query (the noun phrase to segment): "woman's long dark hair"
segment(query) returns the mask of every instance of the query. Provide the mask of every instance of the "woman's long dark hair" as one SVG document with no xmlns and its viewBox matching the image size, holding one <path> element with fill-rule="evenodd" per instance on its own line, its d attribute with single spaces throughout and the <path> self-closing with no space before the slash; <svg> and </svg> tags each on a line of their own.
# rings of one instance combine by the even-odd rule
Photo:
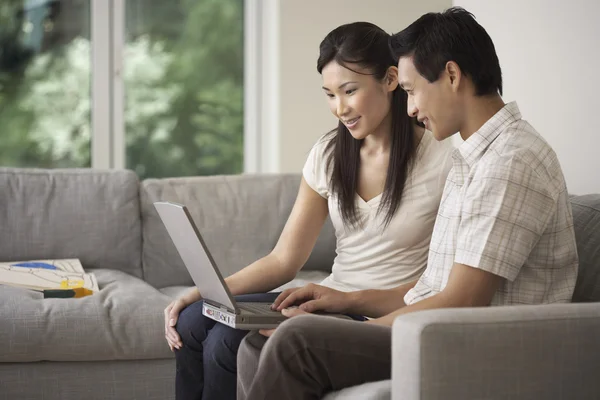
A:
<svg viewBox="0 0 600 400">
<path fill-rule="evenodd" d="M 380 81 L 386 77 L 389 67 L 397 65 L 389 49 L 388 42 L 390 36 L 376 25 L 365 22 L 357 22 L 340 26 L 329 33 L 320 44 L 320 53 L 317 64 L 317 69 L 320 74 L 324 67 L 333 61 L 355 72 L 349 64 L 355 64 L 370 72 L 373 77 Z M 410 173 L 416 154 L 416 148 L 413 125 L 414 121 L 407 114 L 407 94 L 398 86 L 392 93 L 391 114 L 391 144 L 387 174 L 383 195 L 377 213 L 385 212 L 384 224 L 387 226 L 395 214 L 400 204 L 406 181 Z M 338 196 L 340 212 L 345 225 L 356 228 L 363 222 L 358 219 L 355 201 L 357 192 L 360 162 L 360 150 L 363 140 L 354 139 L 344 124 L 339 120 L 338 127 L 329 133 L 325 153 L 329 155 L 326 164 L 329 172 L 333 168 L 331 176 L 331 190 Z"/>
</svg>

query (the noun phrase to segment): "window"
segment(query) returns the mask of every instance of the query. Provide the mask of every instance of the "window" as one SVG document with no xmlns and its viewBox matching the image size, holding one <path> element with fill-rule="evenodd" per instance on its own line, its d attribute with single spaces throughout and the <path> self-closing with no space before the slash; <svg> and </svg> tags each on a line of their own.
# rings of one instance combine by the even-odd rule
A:
<svg viewBox="0 0 600 400">
<path fill-rule="evenodd" d="M 135 170 L 141 178 L 152 177 L 241 173 L 244 168 L 244 0 L 61 0 L 21 0 L 0 3 L 0 158 L 1 166 L 66 167 L 125 167 Z"/>
<path fill-rule="evenodd" d="M 162 0 L 127 0 L 125 12 L 126 37 L 123 64 L 124 69 L 126 165 L 143 176 L 207 175 L 225 173 L 240 173 L 243 169 L 243 0 L 166 1 Z"/>
<path fill-rule="evenodd" d="M 51 168 L 58 167 L 87 167 L 91 166 L 90 153 L 91 125 L 90 121 L 91 105 L 90 82 L 91 78 L 90 57 L 90 34 L 89 1 L 70 2 L 67 8 L 63 2 L 55 1 L 30 0 L 26 1 L 3 1 L 0 6 L 0 166 L 39 167 Z"/>
</svg>

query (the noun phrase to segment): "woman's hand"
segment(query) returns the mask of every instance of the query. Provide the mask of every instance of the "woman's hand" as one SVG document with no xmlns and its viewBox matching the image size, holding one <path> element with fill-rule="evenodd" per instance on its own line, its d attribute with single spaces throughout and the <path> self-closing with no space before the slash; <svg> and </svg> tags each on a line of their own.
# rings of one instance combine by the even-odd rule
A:
<svg viewBox="0 0 600 400">
<path fill-rule="evenodd" d="M 336 313 L 346 313 L 351 306 L 350 294 L 339 291 L 321 285 L 309 284 L 301 288 L 288 289 L 281 293 L 274 302 L 272 308 L 276 310 L 280 311 L 294 305 L 298 305 L 300 310 L 310 313 L 321 311 Z"/>
<path fill-rule="evenodd" d="M 197 301 L 201 300 L 202 297 L 195 287 L 191 292 L 172 302 L 164 309 L 165 323 L 165 337 L 172 352 L 175 349 L 180 349 L 182 345 L 181 339 L 175 328 L 180 312 L 189 305 Z"/>
</svg>

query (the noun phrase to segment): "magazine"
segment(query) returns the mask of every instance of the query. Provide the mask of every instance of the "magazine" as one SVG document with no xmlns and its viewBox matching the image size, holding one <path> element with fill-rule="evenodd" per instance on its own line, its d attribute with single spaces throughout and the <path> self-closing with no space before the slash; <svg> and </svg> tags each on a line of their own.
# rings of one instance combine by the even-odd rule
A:
<svg viewBox="0 0 600 400">
<path fill-rule="evenodd" d="M 99 291 L 97 280 L 93 273 L 86 273 L 83 268 L 79 259 L 61 259 L 57 260 L 40 260 L 5 262 L 0 262 L 0 284 L 36 290 L 59 289 L 71 289 L 84 288 L 95 292 Z"/>
</svg>

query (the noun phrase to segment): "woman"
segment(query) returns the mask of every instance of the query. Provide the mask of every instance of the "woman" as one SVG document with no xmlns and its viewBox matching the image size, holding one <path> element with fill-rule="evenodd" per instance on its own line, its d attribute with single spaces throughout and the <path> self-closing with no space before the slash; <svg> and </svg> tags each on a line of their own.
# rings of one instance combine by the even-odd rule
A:
<svg viewBox="0 0 600 400">
<path fill-rule="evenodd" d="M 295 204 L 277 244 L 271 253 L 226 279 L 229 290 L 243 300 L 273 302 L 278 294 L 268 292 L 292 280 L 309 257 L 327 215 L 331 216 L 337 239 L 337 253 L 331 275 L 320 284 L 344 291 L 389 288 L 416 281 L 426 266 L 428 246 L 445 180 L 451 164 L 451 144 L 434 141 L 431 134 L 406 115 L 407 97 L 398 85 L 396 64 L 388 49 L 388 34 L 373 24 L 360 22 L 341 26 L 328 34 L 321 44 L 317 68 L 322 77 L 324 91 L 331 111 L 339 121 L 337 129 L 323 136 L 311 150 L 303 170 L 303 177 Z M 165 325 L 167 342 L 176 355 L 177 366 L 176 383 L 177 399 L 234 399 L 236 395 L 236 352 L 247 331 L 235 330 L 202 316 L 201 294 L 194 289 L 165 308 Z M 263 293 L 240 296 L 248 293 Z"/>
</svg>

